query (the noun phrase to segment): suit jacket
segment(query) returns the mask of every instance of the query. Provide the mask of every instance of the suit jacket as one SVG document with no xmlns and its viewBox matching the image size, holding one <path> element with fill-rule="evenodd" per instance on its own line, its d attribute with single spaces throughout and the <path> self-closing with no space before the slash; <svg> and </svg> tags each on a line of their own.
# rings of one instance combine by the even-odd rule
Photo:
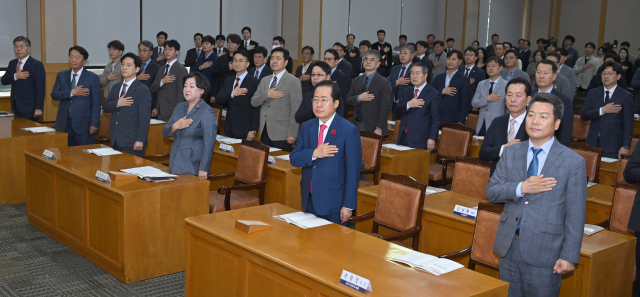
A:
<svg viewBox="0 0 640 297">
<path fill-rule="evenodd" d="M 624 170 L 623 174 L 625 181 L 629 183 L 634 184 L 640 183 L 640 150 L 634 150 L 630 157 L 626 166 Z M 628 228 L 635 231 L 640 231 L 640 192 L 636 192 L 636 194 L 632 208 L 631 213 L 628 224 Z"/>
<path fill-rule="evenodd" d="M 114 85 L 123 81 L 121 70 L 121 60 L 115 63 L 111 61 L 106 65 L 103 71 L 99 76 L 101 85 L 105 86 L 104 87 L 104 98 L 107 98 L 111 89 Z M 109 80 L 108 77 L 112 72 L 118 74 L 120 77 L 114 80 Z"/>
<path fill-rule="evenodd" d="M 229 54 L 228 54 L 217 57 L 217 60 L 210 69 L 210 77 L 217 79 L 216 90 L 221 90 L 223 87 L 223 85 L 228 77 L 234 77 L 236 73 L 235 74 L 235 70 L 229 70 L 229 63 L 232 62 L 233 57 Z"/>
<path fill-rule="evenodd" d="M 222 52 L 226 53 L 227 55 L 231 52 L 227 49 L 229 48 L 223 47 L 222 50 Z M 215 55 L 221 56 L 219 55 L 218 54 L 218 48 L 217 45 L 214 49 L 214 52 L 217 54 Z"/>
<path fill-rule="evenodd" d="M 486 188 L 487 198 L 491 203 L 505 203 L 504 210 L 501 214 L 493 249 L 503 258 L 509 251 L 519 220 L 523 219 L 519 233 L 520 251 L 523 261 L 531 265 L 552 268 L 558 259 L 574 263 L 579 262 L 586 211 L 587 185 L 586 169 L 584 158 L 557 141 L 552 144 L 545 162 L 539 173 L 547 177 L 553 177 L 558 182 L 550 191 L 537 194 L 526 194 L 522 197 L 516 197 L 516 187 L 527 178 L 527 154 L 529 142 L 527 141 L 504 148 L 502 157 Z"/>
<path fill-rule="evenodd" d="M 358 97 L 362 92 L 363 83 L 366 76 L 364 75 L 359 76 L 353 80 L 348 94 L 345 99 L 346 105 L 355 106 L 353 114 L 353 122 L 356 123 L 356 116 L 361 108 L 362 110 L 364 130 L 374 132 L 376 128 L 381 128 L 383 137 L 388 135 L 388 126 L 387 121 L 388 115 L 391 110 L 392 96 L 392 89 L 389 81 L 375 71 L 368 88 L 368 93 L 375 95 L 372 101 L 358 103 Z"/>
<path fill-rule="evenodd" d="M 424 100 L 424 105 L 419 108 L 407 108 L 408 102 L 413 99 L 414 87 L 405 89 L 401 92 L 400 101 L 396 105 L 394 111 L 397 117 L 402 116 L 402 120 L 398 129 L 399 136 L 404 134 L 404 130 L 407 125 L 409 126 L 407 133 L 402 137 L 408 137 L 407 142 L 408 146 L 415 148 L 427 149 L 427 139 L 438 140 L 438 132 L 441 125 L 442 103 L 441 94 L 432 87 L 427 84 L 418 95 L 418 98 Z"/>
<path fill-rule="evenodd" d="M 601 74 L 603 69 L 602 69 L 602 65 L 599 69 L 598 67 L 597 73 L 592 77 L 588 87 L 587 88 L 587 92 L 591 90 L 592 89 L 603 86 Z M 625 90 L 628 89 L 628 85 L 626 81 L 626 75 L 624 71 L 623 70 L 621 77 L 617 82 L 617 85 Z"/>
<path fill-rule="evenodd" d="M 637 69 L 630 84 L 630 87 L 636 90 L 640 89 L 640 71 L 638 70 Z M 640 104 L 638 104 L 638 101 L 640 101 L 640 92 L 636 92 L 635 102 L 634 103 L 635 111 L 639 111 L 640 109 Z M 640 62 L 640 59 L 636 60 Z"/>
<path fill-rule="evenodd" d="M 418 56 L 414 56 L 413 63 L 420 62 L 426 65 L 428 69 L 428 74 L 427 81 L 431 86 L 433 79 L 433 63 L 429 58 L 429 54 L 425 53 L 421 60 Z"/>
<path fill-rule="evenodd" d="M 604 87 L 592 89 L 587 95 L 581 114 L 581 119 L 585 121 L 591 121 L 585 143 L 595 147 L 599 137 L 602 150 L 602 156 L 618 159 L 618 151 L 623 146 L 630 147 L 633 133 L 634 111 L 632 95 L 628 91 L 617 86 L 613 94 L 610 94 L 610 102 L 623 106 L 619 113 L 607 113 L 600 115 L 600 108 L 605 105 L 604 101 L 605 93 Z"/>
<path fill-rule="evenodd" d="M 354 44 L 353 49 L 352 47 L 350 50 L 348 46 L 345 46 L 346 50 L 345 55 L 345 59 L 352 64 L 352 68 L 355 68 L 355 64 L 354 63 L 356 59 L 360 57 L 360 53 L 359 48 L 358 46 Z M 350 55 L 351 53 L 355 53 L 356 54 L 355 57 L 351 57 Z"/>
<path fill-rule="evenodd" d="M 212 108 L 201 99 L 189 112 L 188 108 L 189 102 L 183 102 L 177 105 L 171 117 L 163 129 L 163 136 L 168 138 L 174 136 L 174 140 L 171 146 L 170 159 L 169 166 L 172 174 L 181 174 L 198 175 L 199 171 L 210 172 L 211 163 L 217 131 L 217 120 L 214 112 Z M 171 132 L 174 123 L 185 116 L 193 121 L 189 127 Z"/>
<path fill-rule="evenodd" d="M 218 89 L 218 79 L 211 76 L 211 68 L 205 68 L 201 70 L 199 67 L 208 61 L 212 62 L 212 66 L 217 64 L 218 57 L 216 53 L 213 52 L 207 57 L 204 53 L 198 57 L 196 62 L 192 68 L 191 66 L 191 72 L 200 72 L 208 79 L 210 83 L 210 87 L 209 94 L 214 97 L 216 96 Z"/>
<path fill-rule="evenodd" d="M 157 62 L 157 58 L 159 55 L 159 50 L 157 46 L 153 48 L 153 50 L 151 59 L 155 62 L 159 64 L 161 66 L 165 65 L 167 61 L 165 59 L 158 61 Z"/>
<path fill-rule="evenodd" d="M 493 175 L 494 172 L 500 159 L 500 151 L 502 146 L 508 142 L 508 131 L 510 123 L 510 114 L 507 113 L 494 119 L 491 125 L 487 130 L 479 152 L 480 159 L 484 161 L 491 161 L 492 163 L 490 174 Z M 515 139 L 519 139 L 523 142 L 530 138 L 526 132 L 526 124 L 524 120 L 516 133 Z"/>
<path fill-rule="evenodd" d="M 263 77 L 269 76 L 273 74 L 273 70 L 269 67 L 265 65 L 261 73 L 260 71 L 258 80 L 262 80 Z M 257 69 L 258 68 L 254 67 L 249 70 L 249 74 L 250 74 L 255 77 L 255 72 Z"/>
<path fill-rule="evenodd" d="M 433 66 L 432 75 L 434 78 L 440 74 L 446 72 L 446 53 L 442 52 L 439 58 L 440 59 L 436 59 L 436 55 L 435 52 L 430 54 L 429 53 L 428 59 L 431 60 Z M 439 66 L 435 66 L 435 63 L 439 61 L 443 63 L 443 64 Z"/>
<path fill-rule="evenodd" d="M 455 95 L 451 96 L 447 95 L 441 95 L 442 101 L 442 110 L 441 123 L 460 123 L 465 124 L 468 113 L 471 109 L 471 102 L 473 94 L 470 93 L 470 81 L 462 72 L 457 71 L 452 78 L 450 82 L 450 87 L 454 87 L 457 91 Z M 435 77 L 433 85 L 438 92 L 442 94 L 442 91 L 445 87 L 446 77 L 447 73 L 445 72 Z"/>
<path fill-rule="evenodd" d="M 474 79 L 474 83 L 471 83 L 471 86 L 470 90 L 471 94 L 475 94 L 477 88 L 480 81 L 485 80 L 487 75 L 485 71 L 481 69 L 481 68 L 474 65 L 468 77 Z M 464 74 L 466 70 L 466 65 L 465 67 L 464 65 L 459 67 L 459 72 L 460 70 Z"/>
<path fill-rule="evenodd" d="M 346 117 L 347 109 L 345 103 L 345 99 L 351 87 L 352 79 L 336 68 L 331 75 L 330 79 L 338 84 L 341 93 L 340 102 L 339 106 L 337 110 L 338 114 L 342 117 Z"/>
<path fill-rule="evenodd" d="M 160 86 L 161 80 L 165 77 L 164 73 L 167 66 L 166 64 L 159 68 L 154 81 L 150 89 L 157 95 L 157 99 L 158 119 L 165 121 L 169 120 L 175 107 L 180 103 L 185 101 L 183 93 L 183 78 L 188 75 L 186 68 L 181 64 L 175 61 L 169 69 L 168 75 L 174 75 L 176 81 Z"/>
<path fill-rule="evenodd" d="M 351 63 L 350 63 L 345 59 L 341 60 L 336 67 L 336 70 L 339 70 L 345 74 L 348 79 L 352 78 L 353 69 Z"/>
<path fill-rule="evenodd" d="M 336 114 L 328 130 L 324 142 L 337 146 L 338 152 L 332 157 L 312 159 L 313 152 L 317 147 L 319 128 L 319 119 L 310 120 L 304 123 L 299 131 L 296 145 L 290 156 L 291 166 L 302 168 L 302 176 L 300 184 L 301 189 L 302 209 L 306 209 L 311 187 L 313 181 L 313 207 L 319 215 L 327 215 L 340 212 L 342 206 L 356 211 L 357 205 L 357 191 L 362 161 L 362 150 L 359 131 L 354 125 Z"/>
<path fill-rule="evenodd" d="M 520 52 L 520 57 L 519 57 L 522 62 L 522 70 L 525 71 L 528 69 L 528 66 L 530 63 L 531 50 L 529 49 L 524 50 L 526 51 Z"/>
<path fill-rule="evenodd" d="M 574 114 L 573 105 L 570 99 L 565 95 L 560 92 L 554 87 L 550 93 L 560 98 L 564 106 L 564 109 L 559 129 L 555 131 L 555 136 L 560 143 L 568 147 L 571 143 L 572 137 Z M 538 88 L 532 88 L 532 97 L 539 92 Z"/>
<path fill-rule="evenodd" d="M 352 62 L 351 62 L 353 70 L 352 73 L 352 78 L 358 77 L 360 74 L 364 73 L 363 63 L 361 55 L 356 58 L 352 59 Z"/>
<path fill-rule="evenodd" d="M 276 90 L 283 92 L 283 97 L 276 99 L 268 98 L 268 93 L 271 81 L 274 75 L 268 76 L 261 80 L 257 90 L 250 100 L 253 107 L 260 107 L 260 112 L 259 135 L 261 135 L 265 125 L 267 125 L 269 138 L 274 141 L 282 141 L 287 140 L 287 137 L 296 137 L 298 134 L 299 125 L 295 120 L 295 114 L 301 104 L 302 96 L 301 85 L 299 79 L 287 72 L 285 72 L 277 83 Z"/>
<path fill-rule="evenodd" d="M 567 78 L 570 84 L 570 92 L 569 99 L 573 101 L 573 100 L 575 96 L 577 85 L 577 80 L 575 72 L 575 70 L 567 65 L 564 65 L 558 69 L 558 73 L 562 75 Z"/>
<path fill-rule="evenodd" d="M 152 100 L 150 108 L 152 109 L 157 108 L 157 94 L 153 92 L 151 92 L 150 88 L 154 81 L 159 69 L 161 66 L 153 61 L 154 60 L 150 60 L 149 64 L 146 67 L 144 71 L 145 73 L 149 74 L 149 79 L 140 82 L 149 88 L 149 91 L 151 95 Z M 138 75 L 143 71 L 141 71 L 136 74 Z"/>
<path fill-rule="evenodd" d="M 295 114 L 295 121 L 301 124 L 309 120 L 316 118 L 315 114 L 313 110 L 313 102 L 312 102 L 314 94 L 314 90 L 311 90 L 303 95 L 303 99 L 298 109 Z"/>
<path fill-rule="evenodd" d="M 111 113 L 110 126 L 110 139 L 112 147 L 116 141 L 120 147 L 133 147 L 136 141 L 142 142 L 145 146 L 147 143 L 147 137 L 150 123 L 151 95 L 149 88 L 140 81 L 136 79 L 128 86 L 125 97 L 132 97 L 134 103 L 130 106 L 116 107 L 120 97 L 119 93 L 123 82 L 114 85 L 103 105 L 103 111 L 107 113 Z"/>
<path fill-rule="evenodd" d="M 493 44 L 486 46 L 486 59 L 491 58 L 489 57 L 495 56 L 495 49 Z"/>
<path fill-rule="evenodd" d="M 305 94 L 313 89 L 313 86 L 311 82 L 311 81 L 310 77 L 309 80 L 305 81 L 301 81 L 301 85 L 303 94 Z M 297 67 L 295 75 L 299 80 L 302 74 L 303 64 Z M 310 64 L 307 68 L 307 71 L 303 74 L 309 75 L 311 74 L 314 64 L 314 62 L 310 62 Z"/>
<path fill-rule="evenodd" d="M 392 99 L 395 103 L 399 100 L 400 94 L 404 89 L 408 88 L 412 88 L 413 86 L 410 81 L 407 85 L 397 86 L 396 83 L 400 76 L 402 69 L 403 65 L 401 64 L 393 67 L 390 72 L 388 80 L 392 88 Z M 410 78 L 410 68 L 406 68 L 404 72 L 404 78 Z"/>
<path fill-rule="evenodd" d="M 98 75 L 83 68 L 80 76 L 75 85 L 89 89 L 89 96 L 71 96 L 72 86 L 71 88 L 72 73 L 71 69 L 59 72 L 51 94 L 52 99 L 60 102 L 57 113 L 55 129 L 58 131 L 67 132 L 69 128 L 77 134 L 90 134 L 89 126 L 98 127 L 100 122 L 102 97 L 101 92 L 100 80 Z M 67 119 L 71 117 L 72 127 L 67 127 Z"/>
<path fill-rule="evenodd" d="M 568 98 L 572 98 L 571 95 L 571 86 L 568 78 L 557 72 L 557 76 L 553 83 L 555 85 L 554 89 L 556 89 L 561 93 L 568 97 Z M 532 89 L 537 89 L 538 87 L 536 81 L 534 80 L 531 85 L 532 85 Z"/>
<path fill-rule="evenodd" d="M 186 56 L 184 62 L 184 66 L 187 67 L 191 67 L 195 66 L 199 56 L 197 53 L 197 48 L 192 48 L 187 51 Z M 200 55 L 204 55 L 204 51 L 201 47 L 200 51 Z"/>
<path fill-rule="evenodd" d="M 493 92 L 496 93 L 503 98 L 497 102 L 488 102 L 489 90 L 491 87 L 491 79 L 486 79 L 479 82 L 478 87 L 473 97 L 471 104 L 473 107 L 479 109 L 479 116 L 477 124 L 475 128 L 476 132 L 480 131 L 484 122 L 486 131 L 491 126 L 494 119 L 505 114 L 507 112 L 505 102 L 505 98 L 506 86 L 508 82 L 504 79 L 500 78 L 495 84 L 493 88 Z"/>
<path fill-rule="evenodd" d="M 521 70 L 516 68 L 514 71 L 512 79 L 513 78 L 520 77 L 530 82 L 530 78 L 528 74 L 525 72 Z M 501 77 L 506 80 L 507 70 L 506 68 L 503 68 L 500 74 L 501 74 Z"/>
<path fill-rule="evenodd" d="M 568 67 L 573 68 L 580 57 L 579 53 L 575 48 L 571 47 L 568 49 L 567 50 L 568 54 L 573 55 L 573 58 L 571 59 L 567 59 L 565 63 Z"/>
<path fill-rule="evenodd" d="M 588 62 L 584 62 L 586 57 L 580 57 L 576 63 L 574 67 L 575 72 L 576 76 L 577 87 L 580 87 L 584 89 L 588 88 L 591 79 L 595 74 L 600 67 L 602 63 L 598 57 L 592 55 Z M 588 68 L 584 68 L 586 63 L 590 63 L 593 65 Z"/>
<path fill-rule="evenodd" d="M 253 45 L 254 47 L 252 50 L 247 50 L 244 44 L 245 42 L 245 40 L 243 39 L 240 44 L 239 48 L 237 49 L 243 49 L 247 51 L 249 55 L 249 59 L 250 63 L 249 68 L 254 67 L 255 65 L 253 60 L 253 56 L 255 52 L 255 47 L 260 46 L 259 45 L 259 43 L 251 39 L 250 38 L 249 45 Z M 227 49 L 227 51 L 227 56 L 229 53 Z M 270 65 L 268 62 L 267 65 Z"/>
<path fill-rule="evenodd" d="M 251 99 L 257 90 L 260 80 L 252 76 L 247 73 L 239 88 L 246 88 L 248 92 L 244 95 L 231 97 L 232 92 L 235 84 L 235 76 L 227 78 L 223 88 L 216 96 L 216 103 L 226 106 L 227 110 L 224 129 L 225 135 L 233 138 L 246 139 L 248 131 L 258 131 L 259 122 L 260 108 L 251 105 Z"/>
<path fill-rule="evenodd" d="M 11 60 L 5 73 L 2 77 L 1 82 L 4 85 L 11 85 L 11 107 L 14 112 L 33 115 L 35 109 L 43 110 L 45 91 L 45 71 L 43 63 L 30 56 L 22 67 L 22 71 L 29 71 L 29 78 L 14 80 L 14 76 L 16 72 L 17 65 L 19 60 L 17 59 Z"/>
</svg>

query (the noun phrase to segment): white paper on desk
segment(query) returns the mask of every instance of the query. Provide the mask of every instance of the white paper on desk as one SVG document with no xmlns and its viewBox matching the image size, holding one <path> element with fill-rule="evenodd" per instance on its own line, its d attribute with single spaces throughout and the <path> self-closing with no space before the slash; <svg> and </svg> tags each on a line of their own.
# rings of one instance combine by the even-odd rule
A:
<svg viewBox="0 0 640 297">
<path fill-rule="evenodd" d="M 413 252 L 391 259 L 393 261 L 406 264 L 412 267 L 412 268 L 427 272 L 438 276 L 451 271 L 464 267 L 464 266 L 454 261 L 442 258 L 438 258 L 434 256 L 418 252 Z"/>
<path fill-rule="evenodd" d="M 429 195 L 438 193 L 447 191 L 446 189 L 431 187 L 427 187 L 427 189 L 425 191 L 425 195 Z"/>
<path fill-rule="evenodd" d="M 383 144 L 382 146 L 387 148 L 396 150 L 401 151 L 405 151 L 415 149 L 407 146 L 406 146 L 394 144 Z"/>
<path fill-rule="evenodd" d="M 162 124 L 167 122 L 165 121 L 164 121 L 156 119 L 150 119 L 150 123 L 151 125 L 154 124 Z"/>
<path fill-rule="evenodd" d="M 588 188 L 595 186 L 597 183 L 593 182 L 588 182 L 587 187 Z"/>
<path fill-rule="evenodd" d="M 393 125 L 394 126 L 395 125 L 395 121 L 388 120 L 387 123 L 388 121 L 388 125 Z"/>
<path fill-rule="evenodd" d="M 484 136 L 481 136 L 475 135 L 474 134 L 473 139 L 482 140 L 484 139 Z"/>
<path fill-rule="evenodd" d="M 114 149 L 109 147 L 110 148 L 105 148 L 89 149 L 83 150 L 86 152 L 94 154 L 98 156 L 105 156 L 121 154 L 123 153 Z"/>
<path fill-rule="evenodd" d="M 274 158 L 278 158 L 283 160 L 290 161 L 290 155 L 279 155 L 281 156 L 277 156 Z"/>
<path fill-rule="evenodd" d="M 218 139 L 219 142 L 227 144 L 237 144 L 242 143 L 242 139 L 228 138 L 228 137 L 226 138 Z"/>
<path fill-rule="evenodd" d="M 217 134 L 216 137 L 216 141 L 220 141 L 218 140 L 229 138 L 229 137 Z"/>
<path fill-rule="evenodd" d="M 310 213 L 299 212 L 296 212 L 292 213 L 275 216 L 273 217 L 288 223 L 294 223 L 309 219 L 315 218 L 316 216 Z"/>
<path fill-rule="evenodd" d="M 269 152 L 272 152 L 281 151 L 281 149 L 273 147 L 270 147 L 269 150 Z"/>
<path fill-rule="evenodd" d="M 613 163 L 618 161 L 618 159 L 611 158 L 605 157 L 601 157 L 601 161 L 607 163 Z"/>
<path fill-rule="evenodd" d="M 172 175 L 174 174 L 167 173 L 157 168 L 150 166 L 142 166 L 144 167 L 140 167 L 125 169 L 121 169 L 120 171 L 127 173 L 133 174 L 140 177 L 144 178 L 145 177 L 179 177 L 176 175 Z"/>
<path fill-rule="evenodd" d="M 293 224 L 304 229 L 308 229 L 326 225 L 331 224 L 333 223 L 329 221 L 321 218 L 316 217 L 311 219 L 304 220 Z"/>
<path fill-rule="evenodd" d="M 51 132 L 56 132 L 54 131 L 56 130 L 49 127 L 43 126 L 41 127 L 37 127 L 21 128 L 24 130 L 29 131 L 33 133 Z"/>
</svg>

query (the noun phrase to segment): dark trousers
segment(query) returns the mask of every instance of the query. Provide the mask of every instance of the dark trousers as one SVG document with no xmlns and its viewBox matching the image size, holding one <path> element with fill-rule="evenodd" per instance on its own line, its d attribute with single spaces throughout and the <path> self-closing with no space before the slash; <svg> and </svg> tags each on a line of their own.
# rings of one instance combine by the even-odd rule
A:
<svg viewBox="0 0 640 297">
<path fill-rule="evenodd" d="M 480 131 L 476 131 L 477 135 L 480 136 L 485 136 L 486 132 L 486 124 L 485 126 L 486 122 L 484 120 L 481 128 Z"/>
<path fill-rule="evenodd" d="M 310 193 L 308 197 L 307 205 L 305 211 L 305 212 L 314 214 L 316 216 L 332 222 L 340 225 L 347 226 L 347 222 L 343 224 L 341 221 L 340 216 L 340 212 L 327 215 L 319 215 L 315 210 L 312 199 L 312 194 Z"/>
<path fill-rule="evenodd" d="M 24 113 L 14 110 L 13 112 L 15 116 L 30 120 L 36 122 L 38 121 L 38 117 L 34 117 L 34 112 Z"/>
<path fill-rule="evenodd" d="M 113 149 L 126 153 L 136 156 L 143 158 L 141 157 L 143 157 L 146 150 L 146 146 L 143 146 L 143 149 L 138 151 L 139 150 L 134 150 L 133 147 L 122 147 L 116 142 L 118 141 L 114 141 L 113 145 Z"/>
<path fill-rule="evenodd" d="M 639 268 L 640 266 L 640 244 L 636 244 L 636 270 L 638 266 Z M 640 286 L 639 284 L 640 282 L 636 280 L 635 287 L 635 297 L 640 297 Z M 638 241 L 639 239 L 640 241 L 640 230 L 635 230 L 635 235 Z"/>
<path fill-rule="evenodd" d="M 274 141 L 270 139 L 268 133 L 267 129 L 267 125 L 265 124 L 264 128 L 261 135 L 260 139 L 262 143 L 269 146 L 278 148 L 288 152 L 292 152 L 292 145 L 287 142 L 286 140 L 282 141 Z"/>
<path fill-rule="evenodd" d="M 67 128 L 65 132 L 68 134 L 68 145 L 69 147 L 74 146 L 87 145 L 96 143 L 96 136 L 88 133 L 84 134 L 78 134 L 74 132 L 72 124 L 72 119 L 68 117 L 67 122 Z"/>
<path fill-rule="evenodd" d="M 408 134 L 403 131 L 399 131 L 397 132 L 401 134 L 398 135 L 398 142 L 397 144 L 405 146 L 408 146 Z M 394 133 L 396 133 L 395 131 Z"/>
</svg>

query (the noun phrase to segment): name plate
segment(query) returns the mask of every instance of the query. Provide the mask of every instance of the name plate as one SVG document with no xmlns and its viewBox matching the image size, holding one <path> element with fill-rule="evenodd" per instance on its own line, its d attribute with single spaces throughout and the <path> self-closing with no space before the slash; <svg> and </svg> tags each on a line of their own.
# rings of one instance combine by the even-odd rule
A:
<svg viewBox="0 0 640 297">
<path fill-rule="evenodd" d="M 371 284 L 369 280 L 360 276 L 347 271 L 343 269 L 341 277 L 339 282 L 344 285 L 357 291 L 364 294 L 368 291 L 372 292 L 372 288 Z"/>
<path fill-rule="evenodd" d="M 468 218 L 475 220 L 477 215 L 477 209 L 465 207 L 464 206 L 456 205 L 454 209 L 453 214 L 456 215 L 463 217 Z"/>
<path fill-rule="evenodd" d="M 109 175 L 109 174 L 106 173 L 98 170 L 96 173 L 95 178 L 95 179 L 104 183 L 111 183 L 111 179 Z"/>
<path fill-rule="evenodd" d="M 220 144 L 219 149 L 221 151 L 233 154 L 234 153 L 234 149 L 233 146 L 225 144 Z"/>
<path fill-rule="evenodd" d="M 273 156 L 269 156 L 268 159 L 268 164 L 276 164 L 275 158 Z"/>
<path fill-rule="evenodd" d="M 43 158 L 50 160 L 57 160 L 55 153 L 46 149 L 45 149 L 42 155 Z"/>
<path fill-rule="evenodd" d="M 221 115 L 222 118 L 226 118 L 227 110 L 226 108 L 222 110 Z"/>
</svg>

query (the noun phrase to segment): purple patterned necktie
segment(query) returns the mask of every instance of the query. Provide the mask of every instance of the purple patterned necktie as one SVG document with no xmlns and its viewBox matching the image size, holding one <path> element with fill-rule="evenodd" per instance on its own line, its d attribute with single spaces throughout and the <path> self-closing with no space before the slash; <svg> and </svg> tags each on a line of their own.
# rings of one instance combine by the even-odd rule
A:
<svg viewBox="0 0 640 297">
<path fill-rule="evenodd" d="M 274 76 L 274 78 L 270 86 L 270 89 L 272 89 L 276 88 L 277 84 L 277 76 Z"/>
</svg>

